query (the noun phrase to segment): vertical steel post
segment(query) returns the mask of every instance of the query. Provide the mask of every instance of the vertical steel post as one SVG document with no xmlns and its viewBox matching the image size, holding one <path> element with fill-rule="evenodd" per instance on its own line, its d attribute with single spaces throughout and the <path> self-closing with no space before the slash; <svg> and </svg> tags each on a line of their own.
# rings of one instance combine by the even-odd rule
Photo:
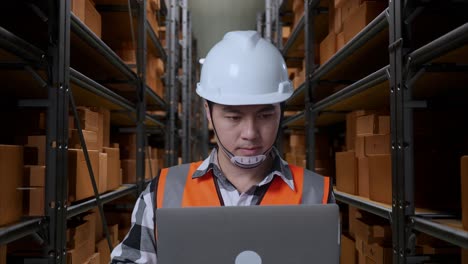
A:
<svg viewBox="0 0 468 264">
<path fill-rule="evenodd" d="M 49 37 L 48 50 L 48 97 L 49 103 L 47 111 L 46 155 L 46 167 L 47 167 L 45 200 L 45 213 L 49 220 L 48 236 L 49 240 L 47 251 L 49 257 L 48 263 L 66 263 L 66 236 L 67 196 L 68 134 L 69 74 L 70 44 L 70 1 L 58 1 L 48 0 L 49 9 L 48 32 Z"/>
<path fill-rule="evenodd" d="M 311 77 L 315 69 L 314 60 L 315 62 L 315 55 L 314 50 L 316 38 L 314 30 L 314 24 L 315 10 L 316 6 L 311 6 L 308 0 L 304 0 L 305 32 L 305 53 L 306 67 L 305 71 L 306 75 L 305 80 L 306 89 L 305 104 L 306 107 L 305 112 L 305 116 L 306 150 L 306 167 L 311 170 L 315 170 L 315 133 L 316 113 L 312 111 L 312 107 L 315 96 L 315 88 L 317 84 L 311 81 Z"/>
<path fill-rule="evenodd" d="M 145 141 L 146 133 L 145 125 L 146 109 L 146 101 L 145 96 L 146 84 L 146 56 L 147 52 L 146 33 L 146 0 L 141 0 L 138 9 L 138 23 L 137 58 L 137 70 L 138 78 L 136 90 L 137 90 L 137 132 L 137 140 L 136 165 L 137 187 L 139 194 L 143 191 L 145 180 L 145 157 L 146 159 L 145 151 L 146 139 Z"/>
<path fill-rule="evenodd" d="M 188 95 L 189 91 L 188 66 L 189 63 L 188 58 L 188 6 L 187 0 L 181 0 L 182 14 L 182 38 L 181 42 L 182 46 L 182 76 L 179 77 L 182 81 L 182 131 L 181 139 L 182 141 L 182 162 L 185 163 L 189 162 L 190 151 L 189 144 L 190 146 L 189 131 L 190 127 L 189 126 L 188 105 L 189 107 Z"/>
<path fill-rule="evenodd" d="M 188 53 L 187 64 L 188 68 L 187 73 L 188 77 L 187 84 L 188 89 L 187 102 L 187 110 L 188 142 L 189 142 L 188 147 L 189 156 L 188 157 L 188 162 L 194 161 L 194 155 L 192 146 L 196 146 L 193 141 L 192 132 L 194 121 L 195 120 L 193 115 L 192 106 L 194 89 L 193 80 L 193 73 L 192 44 L 192 23 L 191 14 L 189 11 L 188 16 L 188 21 L 187 25 L 188 29 L 187 36 L 187 46 Z"/>
<path fill-rule="evenodd" d="M 261 12 L 257 12 L 256 18 L 257 28 L 257 32 L 261 35 L 263 35 L 262 28 L 262 14 Z"/>
<path fill-rule="evenodd" d="M 265 36 L 264 38 L 271 42 L 272 40 L 272 35 L 271 37 L 272 31 L 272 0 L 265 0 Z"/>
<path fill-rule="evenodd" d="M 275 6 L 273 10 L 274 10 L 275 23 L 276 41 L 276 46 L 280 49 L 282 49 L 282 24 L 280 21 L 280 2 L 279 0 L 275 0 Z"/>
</svg>

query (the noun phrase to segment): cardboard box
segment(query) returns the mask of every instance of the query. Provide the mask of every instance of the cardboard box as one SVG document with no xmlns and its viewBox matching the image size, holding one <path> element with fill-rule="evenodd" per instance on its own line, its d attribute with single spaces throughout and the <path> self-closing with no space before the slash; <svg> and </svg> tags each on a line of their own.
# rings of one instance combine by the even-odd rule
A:
<svg viewBox="0 0 468 264">
<path fill-rule="evenodd" d="M 29 216 L 44 216 L 45 212 L 45 207 L 44 209 L 45 201 L 45 188 L 43 187 L 26 187 L 21 189 L 23 197 L 23 214 Z"/>
<path fill-rule="evenodd" d="M 341 245 L 340 264 L 356 264 L 357 262 L 357 252 L 355 246 L 355 241 L 350 237 L 346 235 L 342 234 L 341 237 Z"/>
<path fill-rule="evenodd" d="M 115 225 L 108 225 L 109 237 L 110 235 L 111 243 L 113 244 L 119 240 L 118 238 L 118 234 L 119 228 L 118 224 L 113 224 Z"/>
<path fill-rule="evenodd" d="M 361 157 L 363 158 L 358 158 L 358 192 L 359 196 L 369 198 L 369 191 L 370 193 L 369 186 L 369 161 L 367 157 Z"/>
<path fill-rule="evenodd" d="M 77 247 L 67 251 L 67 257 L 66 255 L 67 263 L 68 264 L 79 264 L 86 263 L 87 260 L 94 254 L 95 244 L 93 240 L 88 239 L 85 243 L 82 244 L 77 246 Z"/>
<path fill-rule="evenodd" d="M 46 168 L 45 166 L 35 165 L 25 165 L 24 168 L 24 173 L 23 186 L 34 187 L 45 187 L 45 182 Z"/>
<path fill-rule="evenodd" d="M 377 243 L 384 244 L 392 241 L 392 231 L 390 226 L 387 220 L 383 219 L 380 221 L 375 221 L 375 219 L 359 218 L 355 222 L 355 231 L 356 241 L 358 241 L 358 238 L 368 246 L 373 243 Z M 362 247 L 363 250 L 362 253 L 366 253 L 365 247 Z"/>
<path fill-rule="evenodd" d="M 391 154 L 391 149 L 390 136 L 391 135 L 388 134 L 384 135 L 379 135 L 365 136 L 365 154 L 368 155 L 374 155 Z"/>
<path fill-rule="evenodd" d="M 336 39 L 337 45 L 336 43 L 336 48 L 337 52 L 342 48 L 344 47 L 346 43 L 345 41 L 344 34 L 343 32 L 339 32 L 337 35 Z"/>
<path fill-rule="evenodd" d="M 67 226 L 66 237 L 67 235 L 67 247 L 72 249 L 78 247 L 83 244 L 87 242 L 91 236 L 91 223 L 88 221 L 68 221 Z"/>
<path fill-rule="evenodd" d="M 107 191 L 116 189 L 122 185 L 122 179 L 120 171 L 121 164 L 120 159 L 120 152 L 119 148 L 112 148 L 104 147 L 103 150 L 104 153 L 107 153 L 107 187 Z"/>
<path fill-rule="evenodd" d="M 0 145 L 0 216 L 0 226 L 1 226 L 13 223 L 19 220 L 22 215 L 22 192 L 16 189 L 23 186 L 23 147 L 14 145 Z"/>
<path fill-rule="evenodd" d="M 379 116 L 378 119 L 378 134 L 390 134 L 391 130 L 390 125 L 391 127 L 390 120 L 390 116 Z"/>
<path fill-rule="evenodd" d="M 462 251 L 461 254 L 461 263 L 464 264 L 468 264 L 468 249 L 466 249 L 462 248 L 461 251 Z"/>
<path fill-rule="evenodd" d="M 463 229 L 468 230 L 468 156 L 462 156 L 461 159 L 461 194 L 462 216 L 462 223 Z"/>
<path fill-rule="evenodd" d="M 99 119 L 99 117 L 98 113 L 86 107 L 77 107 L 78 116 L 79 116 L 80 125 L 81 129 L 91 131 L 97 132 L 99 127 L 98 123 Z M 75 127 L 77 127 L 76 124 Z"/>
<path fill-rule="evenodd" d="M 320 65 L 322 65 L 326 63 L 336 52 L 337 48 L 336 47 L 336 35 L 334 32 L 330 32 L 324 39 L 320 44 Z"/>
<path fill-rule="evenodd" d="M 364 254 L 365 254 L 367 263 L 391 264 L 393 263 L 393 251 L 391 245 L 382 245 L 378 243 L 371 243 L 373 244 L 368 244 L 366 245 Z"/>
<path fill-rule="evenodd" d="M 86 215 L 83 218 L 83 220 L 88 222 L 89 224 L 89 232 L 88 239 L 94 242 L 95 242 L 96 235 L 97 225 L 102 225 L 102 223 L 101 221 L 97 222 L 98 218 L 99 211 L 97 210 L 91 210 L 93 211 L 88 211 Z"/>
<path fill-rule="evenodd" d="M 97 124 L 98 128 L 97 133 L 97 140 L 98 150 L 101 151 L 103 147 L 109 147 L 110 143 L 110 111 L 107 109 L 103 107 L 90 107 L 90 109 L 98 114 L 98 119 Z"/>
<path fill-rule="evenodd" d="M 106 239 L 103 239 L 96 243 L 96 251 L 99 253 L 100 257 L 100 263 L 110 263 L 110 255 L 111 253 L 109 248 L 108 243 Z"/>
<path fill-rule="evenodd" d="M 349 17 L 360 8 L 361 0 L 347 0 L 341 2 L 343 3 L 340 7 L 342 11 L 342 17 L 343 21 L 345 21 L 346 21 L 348 17 Z"/>
<path fill-rule="evenodd" d="M 375 201 L 388 204 L 392 204 L 392 168 L 391 155 L 373 155 L 368 157 L 369 161 L 369 198 Z"/>
<path fill-rule="evenodd" d="M 38 163 L 37 165 L 41 165 L 45 166 L 46 156 L 46 137 L 45 135 L 42 135 L 38 136 L 28 136 L 26 146 L 36 147 L 38 150 Z M 37 164 L 27 164 L 30 165 L 35 165 Z"/>
<path fill-rule="evenodd" d="M 366 115 L 358 117 L 357 116 L 356 125 L 356 132 L 358 136 L 364 136 L 376 134 L 378 133 L 378 116 L 375 114 L 369 114 L 371 115 Z"/>
<path fill-rule="evenodd" d="M 366 157 L 365 146 L 365 137 L 363 136 L 356 136 L 355 139 L 355 145 L 354 149 L 357 158 L 362 158 Z"/>
<path fill-rule="evenodd" d="M 291 134 L 290 137 L 290 141 L 289 139 L 290 145 L 291 147 L 304 146 L 305 146 L 305 135 L 301 134 Z"/>
<path fill-rule="evenodd" d="M 99 150 L 97 132 L 94 131 L 82 130 L 83 136 L 88 150 Z M 82 145 L 80 139 L 79 134 L 77 129 L 73 129 L 68 132 L 70 132 L 70 136 L 68 144 L 69 144 L 69 148 L 82 148 Z"/>
<path fill-rule="evenodd" d="M 100 193 L 103 193 L 107 191 L 107 186 L 108 170 L 107 165 L 108 167 L 107 153 L 99 153 L 99 181 L 98 188 Z"/>
<path fill-rule="evenodd" d="M 125 183 L 135 183 L 137 182 L 136 171 L 136 160 L 132 159 L 127 159 L 129 160 L 121 160 L 122 174 L 122 182 Z M 145 166 L 145 179 L 151 179 L 151 178 L 156 176 L 158 172 L 158 164 L 157 160 L 151 160 L 151 165 L 152 173 L 150 173 L 150 168 L 149 159 L 146 159 Z"/>
<path fill-rule="evenodd" d="M 356 8 L 355 4 L 349 5 L 348 4 L 348 8 L 342 7 L 343 30 L 344 34 L 345 42 L 347 43 L 366 27 L 367 25 L 385 9 L 386 4 L 382 2 L 372 1 L 366 1 Z"/>
<path fill-rule="evenodd" d="M 83 264 L 100 264 L 100 255 L 99 253 L 95 253 Z"/>
<path fill-rule="evenodd" d="M 351 194 L 358 195 L 358 180 L 357 163 L 354 150 L 347 152 L 335 152 L 336 160 L 336 188 L 341 191 Z"/>
<path fill-rule="evenodd" d="M 354 111 L 346 115 L 346 140 L 345 138 L 346 144 L 346 149 L 347 151 L 351 151 L 355 149 L 355 138 L 357 134 L 356 127 L 356 122 L 358 117 L 361 116 L 366 115 L 368 112 L 364 110 L 357 110 L 359 111 Z"/>
<path fill-rule="evenodd" d="M 0 264 L 7 264 L 6 260 L 7 254 L 7 245 L 5 244 L 0 244 Z"/>
<path fill-rule="evenodd" d="M 99 12 L 96 10 L 94 2 L 90 0 L 84 0 L 85 2 L 85 16 L 84 23 L 88 26 L 90 30 L 94 32 L 94 33 L 97 37 L 101 38 L 102 24 L 101 16 Z"/>
<path fill-rule="evenodd" d="M 355 233 L 356 225 L 355 223 L 357 219 L 361 217 L 361 213 L 360 212 L 356 207 L 352 206 L 348 206 L 348 229 L 349 235 L 353 238 L 355 238 Z"/>
<path fill-rule="evenodd" d="M 82 21 L 84 21 L 85 15 L 85 1 L 81 0 L 71 0 L 71 11 Z"/>
<path fill-rule="evenodd" d="M 87 198 L 94 196 L 94 192 L 90 178 L 89 173 L 84 155 L 83 150 L 79 149 L 68 149 L 68 175 L 69 197 L 70 202 Z M 96 183 L 99 183 L 99 152 L 96 150 L 88 150 L 89 157 Z"/>
</svg>

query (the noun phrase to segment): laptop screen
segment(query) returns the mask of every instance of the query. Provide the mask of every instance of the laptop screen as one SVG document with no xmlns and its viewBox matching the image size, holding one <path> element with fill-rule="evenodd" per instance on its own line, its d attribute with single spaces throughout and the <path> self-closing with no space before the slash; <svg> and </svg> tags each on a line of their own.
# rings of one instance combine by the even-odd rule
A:
<svg viewBox="0 0 468 264">
<path fill-rule="evenodd" d="M 199 263 L 265 264 L 304 263 L 339 264 L 340 243 L 339 210 L 335 203 L 325 205 L 269 206 L 221 207 L 160 208 L 156 212 L 157 234 L 157 251 L 159 264 Z"/>
</svg>

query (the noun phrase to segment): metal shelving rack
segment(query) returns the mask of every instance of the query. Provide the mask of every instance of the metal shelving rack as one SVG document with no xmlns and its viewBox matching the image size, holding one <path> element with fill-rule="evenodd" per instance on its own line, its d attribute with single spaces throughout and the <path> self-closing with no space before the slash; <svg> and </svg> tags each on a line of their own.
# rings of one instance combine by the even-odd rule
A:
<svg viewBox="0 0 468 264">
<path fill-rule="evenodd" d="M 165 101 L 153 92 L 145 83 L 145 78 L 147 42 L 155 48 L 163 61 L 169 61 L 173 54 L 167 54 L 158 38 L 146 19 L 146 0 L 142 1 L 121 1 L 114 6 L 100 5 L 97 0 L 97 6 L 100 11 L 127 12 L 137 17 L 137 39 L 137 70 L 136 74 L 100 39 L 83 24 L 70 10 L 70 1 L 40 1 L 31 8 L 42 21 L 44 28 L 40 40 L 33 39 L 42 45 L 42 50 L 0 25 L 0 57 L 6 58 L 7 62 L 2 69 L 12 67 L 30 75 L 29 79 L 36 80 L 35 84 L 22 87 L 21 95 L 26 94 L 28 99 L 18 101 L 22 106 L 47 107 L 47 127 L 46 132 L 47 152 L 46 167 L 45 216 L 25 218 L 18 223 L 0 228 L 0 244 L 6 244 L 28 235 L 37 234 L 44 239 L 47 248 L 45 258 L 48 263 L 66 263 L 66 227 L 67 219 L 98 206 L 103 220 L 103 226 L 110 246 L 109 236 L 101 205 L 126 195 L 141 192 L 147 183 L 144 179 L 145 141 L 147 127 L 164 127 L 165 123 L 145 113 L 147 105 L 153 108 L 170 111 Z M 126 184 L 115 190 L 99 195 L 93 177 L 91 177 L 94 186 L 96 197 L 68 207 L 67 185 L 68 117 L 69 109 L 76 113 L 75 101 L 89 105 L 104 106 L 112 111 L 112 124 L 118 126 L 135 126 L 137 134 L 137 184 Z M 99 66 L 89 70 L 78 63 L 76 68 L 70 67 L 77 55 L 84 55 Z M 90 175 L 93 176 L 81 129 L 78 128 Z M 132 95 L 120 92 L 118 85 L 125 85 L 135 90 Z M 164 17 L 166 11 L 165 1 L 161 1 L 162 7 L 160 11 Z M 108 82 L 103 76 L 113 76 Z M 9 60 L 18 61 L 14 66 Z M 11 12 L 21 12 L 14 8 Z"/>
<path fill-rule="evenodd" d="M 464 77 L 460 81 L 466 84 L 467 78 L 466 68 L 468 55 L 468 21 L 423 46 L 411 51 L 409 46 L 411 39 L 407 31 L 408 25 L 422 10 L 417 7 L 426 4 L 419 1 L 389 1 L 389 7 L 377 17 L 323 65 L 315 65 L 314 60 L 314 46 L 317 40 L 323 39 L 326 34 L 323 21 L 326 17 L 328 0 L 305 0 L 304 15 L 297 24 L 283 48 L 280 41 L 276 43 L 282 52 L 288 65 L 298 65 L 298 58 L 294 51 L 301 42 L 305 44 L 306 76 L 306 81 L 298 87 L 292 97 L 287 103 L 286 109 L 301 112 L 284 120 L 282 125 L 283 129 L 301 129 L 306 131 L 307 139 L 307 168 L 314 170 L 315 133 L 318 129 L 344 121 L 346 112 L 361 109 L 373 109 L 378 106 L 386 106 L 391 110 L 392 152 L 393 204 L 385 205 L 357 196 L 335 190 L 336 199 L 342 203 L 351 205 L 389 220 L 393 231 L 393 263 L 416 263 L 423 260 L 427 260 L 427 256 L 416 256 L 414 252 L 414 231 L 422 232 L 461 247 L 468 248 L 468 232 L 448 224 L 436 214 L 429 215 L 414 209 L 414 193 L 412 108 L 425 108 L 428 102 L 412 100 L 414 92 L 425 93 L 416 81 L 432 70 L 433 64 L 451 62 L 449 69 L 464 73 Z M 317 99 L 317 91 L 329 80 L 340 80 L 346 87 L 336 92 L 328 93 L 325 97 Z M 287 6 L 291 4 L 288 0 L 278 1 L 276 13 L 280 17 L 288 14 Z M 366 50 L 373 50 L 373 56 L 385 56 L 363 64 Z M 353 69 L 348 65 L 360 65 L 359 70 Z M 265 19 L 268 24 L 277 22 Z M 364 98 L 373 98 L 372 103 Z M 282 31 L 277 26 L 276 31 Z"/>
</svg>

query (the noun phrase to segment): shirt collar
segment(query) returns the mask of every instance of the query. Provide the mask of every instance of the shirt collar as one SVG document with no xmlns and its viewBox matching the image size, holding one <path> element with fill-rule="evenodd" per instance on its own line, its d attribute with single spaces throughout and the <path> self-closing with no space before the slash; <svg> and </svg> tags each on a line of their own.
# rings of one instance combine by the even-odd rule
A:
<svg viewBox="0 0 468 264">
<path fill-rule="evenodd" d="M 268 183 L 273 180 L 274 176 L 278 176 L 295 192 L 295 188 L 292 173 L 287 162 L 281 158 L 277 149 L 274 146 L 271 152 L 274 159 L 273 166 L 271 170 L 263 180 L 258 185 L 260 186 Z M 214 148 L 210 154 L 199 166 L 193 174 L 191 178 L 198 178 L 203 176 L 207 174 L 211 170 L 217 171 L 221 171 L 218 165 L 217 152 L 217 148 Z M 220 177 L 226 177 L 223 175 L 215 175 Z"/>
</svg>

